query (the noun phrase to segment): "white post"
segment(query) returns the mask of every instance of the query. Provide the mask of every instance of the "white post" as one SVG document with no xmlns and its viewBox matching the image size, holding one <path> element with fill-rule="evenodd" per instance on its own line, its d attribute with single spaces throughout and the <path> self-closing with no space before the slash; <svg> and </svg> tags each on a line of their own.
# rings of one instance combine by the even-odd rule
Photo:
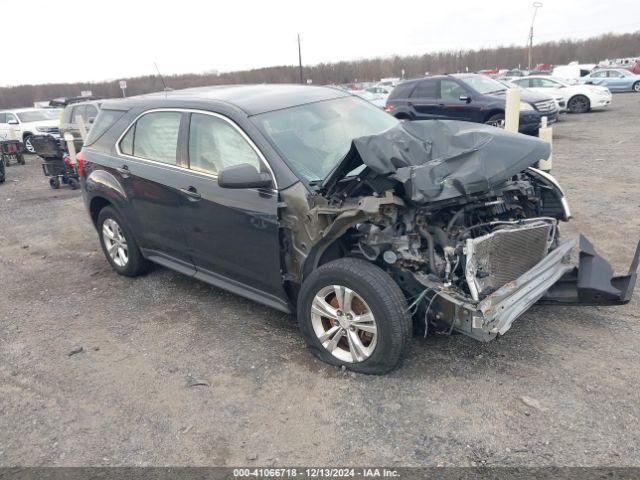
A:
<svg viewBox="0 0 640 480">
<path fill-rule="evenodd" d="M 541 170 L 548 172 L 550 172 L 552 167 L 552 145 L 553 131 L 552 127 L 548 126 L 547 122 L 547 118 L 545 115 L 542 119 L 542 124 L 539 130 L 539 139 L 548 142 L 550 145 L 551 150 L 548 159 L 541 159 L 538 163 L 537 167 Z"/>
<path fill-rule="evenodd" d="M 78 115 L 75 120 L 83 142 L 83 144 L 86 139 L 88 129 L 87 129 L 86 125 L 82 116 Z"/>
<path fill-rule="evenodd" d="M 74 138 L 72 134 L 68 132 L 64 134 L 64 140 L 66 141 L 69 154 L 71 161 L 72 165 L 77 165 L 76 153 L 75 149 Z"/>
<path fill-rule="evenodd" d="M 505 121 L 505 129 L 517 133 L 519 130 L 520 99 L 520 92 L 518 88 L 508 88 L 506 94 Z"/>
</svg>

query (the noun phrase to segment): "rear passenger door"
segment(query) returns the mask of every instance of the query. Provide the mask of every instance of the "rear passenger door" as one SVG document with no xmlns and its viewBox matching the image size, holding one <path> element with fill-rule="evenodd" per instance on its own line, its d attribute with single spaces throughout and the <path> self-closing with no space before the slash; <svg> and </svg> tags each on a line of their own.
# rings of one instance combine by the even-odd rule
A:
<svg viewBox="0 0 640 480">
<path fill-rule="evenodd" d="M 221 115 L 205 112 L 192 112 L 190 116 L 190 128 L 184 152 L 189 160 L 190 176 L 183 179 L 181 187 L 192 192 L 192 196 L 187 196 L 182 216 L 189 248 L 197 270 L 196 277 L 224 287 L 242 294 L 259 291 L 281 305 L 286 297 L 282 285 L 277 211 L 278 207 L 278 194 L 275 188 L 228 189 L 218 186 L 218 174 L 224 168 L 245 163 L 255 166 L 258 170 L 270 172 L 266 161 L 246 134 L 230 119 Z"/>
<path fill-rule="evenodd" d="M 439 80 L 430 78 L 420 81 L 411 94 L 408 103 L 416 120 L 442 118 L 442 111 L 439 98 Z"/>
<path fill-rule="evenodd" d="M 187 126 L 188 114 L 173 110 L 163 110 L 144 113 L 130 126 L 118 144 L 117 151 L 120 162 L 116 167 L 117 174 L 126 190 L 131 210 L 132 227 L 135 231 L 146 256 L 161 264 L 171 262 L 171 266 L 188 274 L 195 274 L 193 263 L 187 250 L 182 211 L 184 193 L 180 190 L 185 184 L 184 178 L 188 171 L 181 166 L 178 153 L 179 147 L 180 129 Z"/>
</svg>

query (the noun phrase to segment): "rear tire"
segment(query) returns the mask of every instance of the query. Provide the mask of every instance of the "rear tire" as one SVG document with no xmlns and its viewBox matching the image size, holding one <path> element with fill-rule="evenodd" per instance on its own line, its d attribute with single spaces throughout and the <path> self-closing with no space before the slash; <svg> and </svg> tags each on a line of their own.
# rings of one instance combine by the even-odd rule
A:
<svg viewBox="0 0 640 480">
<path fill-rule="evenodd" d="M 570 99 L 567 105 L 568 109 L 571 113 L 587 113 L 590 109 L 590 101 L 586 96 L 582 95 L 576 95 Z"/>
<path fill-rule="evenodd" d="M 110 207 L 104 207 L 98 214 L 97 228 L 104 255 L 111 266 L 118 274 L 125 276 L 132 277 L 137 276 L 147 271 L 150 263 L 144 258 L 134 237 L 130 228 L 114 208 Z"/>
<path fill-rule="evenodd" d="M 49 181 L 50 187 L 53 189 L 59 189 L 60 185 L 60 180 L 56 177 L 51 177 Z"/>
<path fill-rule="evenodd" d="M 332 365 L 344 367 L 357 372 L 368 374 L 384 374 L 400 366 L 409 339 L 412 333 L 412 322 L 405 297 L 396 283 L 385 271 L 368 261 L 352 258 L 342 258 L 323 265 L 313 272 L 303 283 L 298 300 L 297 313 L 299 328 L 311 352 L 321 360 Z M 329 307 L 324 310 L 318 309 L 322 305 Z M 340 298 L 337 292 L 343 292 Z"/>
<path fill-rule="evenodd" d="M 640 81 L 636 82 L 635 82 L 632 87 L 633 91 L 637 93 L 640 93 Z"/>
<path fill-rule="evenodd" d="M 74 190 L 78 189 L 80 185 L 79 181 L 78 180 L 74 178 L 70 178 L 68 182 L 71 189 Z"/>
</svg>

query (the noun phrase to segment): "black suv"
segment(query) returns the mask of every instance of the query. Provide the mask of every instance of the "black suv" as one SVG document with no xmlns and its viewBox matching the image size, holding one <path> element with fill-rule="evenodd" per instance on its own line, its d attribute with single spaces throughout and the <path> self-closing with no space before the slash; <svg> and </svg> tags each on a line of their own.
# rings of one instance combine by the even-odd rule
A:
<svg viewBox="0 0 640 480">
<path fill-rule="evenodd" d="M 553 177 L 530 166 L 549 155 L 549 145 L 535 138 L 468 122 L 444 121 L 401 122 L 366 101 L 340 90 L 309 86 L 263 85 L 191 89 L 103 103 L 79 158 L 84 198 L 107 259 L 117 273 L 131 277 L 144 272 L 151 261 L 285 312 L 296 313 L 300 330 L 311 350 L 324 361 L 366 373 L 383 373 L 397 366 L 413 329 L 448 334 L 457 331 L 485 342 L 507 331 L 515 319 L 539 299 L 564 303 L 621 304 L 629 301 L 636 272 L 612 279 L 610 268 L 583 239 L 580 270 L 568 263 L 575 240 L 559 240 L 557 224 L 570 218 L 566 199 Z"/>
<path fill-rule="evenodd" d="M 472 74 L 455 74 L 429 77 L 405 81 L 397 86 L 388 98 L 385 110 L 400 119 L 418 120 L 429 119 L 447 119 L 462 120 L 499 126 L 504 126 L 506 96 L 507 86 L 484 75 Z M 549 124 L 557 120 L 558 110 L 554 100 L 550 97 L 534 92 L 521 90 L 521 99 L 519 132 L 537 135 L 543 115 L 547 117 Z"/>
</svg>

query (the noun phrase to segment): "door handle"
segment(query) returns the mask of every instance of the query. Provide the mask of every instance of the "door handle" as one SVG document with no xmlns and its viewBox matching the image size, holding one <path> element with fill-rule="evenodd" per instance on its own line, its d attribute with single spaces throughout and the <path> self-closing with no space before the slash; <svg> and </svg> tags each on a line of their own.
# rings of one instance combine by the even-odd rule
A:
<svg viewBox="0 0 640 480">
<path fill-rule="evenodd" d="M 122 167 L 116 169 L 117 172 L 120 173 L 123 178 L 127 178 L 130 176 L 130 172 L 128 167 L 127 165 L 123 165 Z"/>
<path fill-rule="evenodd" d="M 180 191 L 181 192 L 191 201 L 198 201 L 202 198 L 200 192 L 199 194 L 196 188 L 192 186 L 191 186 L 187 188 L 181 188 Z"/>
</svg>

